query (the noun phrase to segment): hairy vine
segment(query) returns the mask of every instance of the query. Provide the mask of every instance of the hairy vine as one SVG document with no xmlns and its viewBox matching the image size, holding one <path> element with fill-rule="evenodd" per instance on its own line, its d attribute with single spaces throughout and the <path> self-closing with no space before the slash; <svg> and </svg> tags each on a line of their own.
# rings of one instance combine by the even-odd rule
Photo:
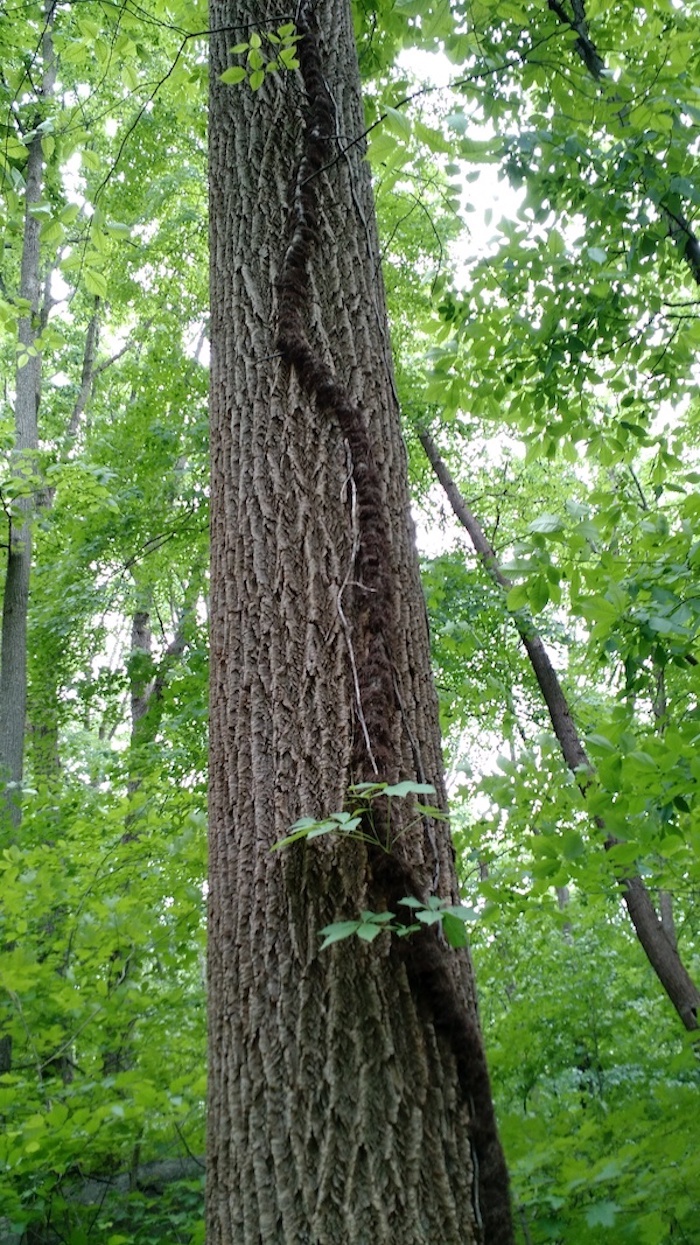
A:
<svg viewBox="0 0 700 1245">
<path fill-rule="evenodd" d="M 373 455 L 366 416 L 310 342 L 305 323 L 309 302 L 309 267 L 315 251 L 321 179 L 330 164 L 336 128 L 335 110 L 325 79 L 312 0 L 303 0 L 297 14 L 298 56 L 306 97 L 303 152 L 295 177 L 290 207 L 289 239 L 277 279 L 278 313 L 276 348 L 284 362 L 293 369 L 304 392 L 322 414 L 337 423 L 349 455 L 352 479 L 353 521 L 357 529 L 354 548 L 353 615 L 351 663 L 353 667 L 358 720 L 351 761 L 355 780 L 389 776 L 395 758 L 391 726 L 400 710 L 392 664 L 394 607 L 390 581 L 391 553 L 381 477 Z M 457 966 L 440 931 L 432 928 L 396 943 L 419 1007 L 425 1007 L 436 1030 L 446 1038 L 454 1058 L 462 1098 L 469 1112 L 474 1174 L 474 1216 L 482 1245 L 511 1245 L 513 1238 L 506 1169 L 496 1129 L 488 1072 L 479 1030 L 472 1008 L 467 1004 Z M 426 890 L 408 861 L 392 846 L 388 852 L 369 844 L 370 895 L 391 910 L 407 895 L 426 902 Z M 381 807 L 375 805 L 375 816 L 383 817 Z"/>
<path fill-rule="evenodd" d="M 391 709 L 396 709 L 392 660 L 391 623 L 393 604 L 388 573 L 391 557 L 384 510 L 382 481 L 373 456 L 365 415 L 308 340 L 305 324 L 309 288 L 308 267 L 313 254 L 316 232 L 320 174 L 330 154 L 335 128 L 335 111 L 324 79 L 312 6 L 302 4 L 297 20 L 299 62 L 307 99 L 304 153 L 297 172 L 291 207 L 291 234 L 277 283 L 278 301 L 277 348 L 285 362 L 294 368 L 303 389 L 323 414 L 336 420 L 349 451 L 356 502 L 359 536 L 356 552 L 354 589 L 356 618 L 353 633 L 356 652 L 358 716 L 366 729 L 357 732 L 352 759 L 356 780 L 387 774 L 392 760 Z"/>
</svg>

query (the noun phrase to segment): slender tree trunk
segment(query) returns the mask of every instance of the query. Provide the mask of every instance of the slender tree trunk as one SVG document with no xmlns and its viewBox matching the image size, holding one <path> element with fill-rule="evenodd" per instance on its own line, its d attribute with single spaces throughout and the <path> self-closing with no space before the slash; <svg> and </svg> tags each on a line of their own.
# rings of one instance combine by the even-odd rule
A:
<svg viewBox="0 0 700 1245">
<path fill-rule="evenodd" d="M 6 810 L 13 825 L 18 826 L 21 815 L 20 791 L 23 773 L 26 703 L 27 626 L 28 600 L 31 560 L 31 497 L 15 501 L 15 516 L 10 523 L 2 618 L 2 645 L 0 663 L 0 770 L 7 783 Z M 27 165 L 25 223 L 19 295 L 30 305 L 31 311 L 21 317 L 18 326 L 19 350 L 34 351 L 35 327 L 39 296 L 39 221 L 31 215 L 30 208 L 41 196 L 43 162 L 40 135 L 31 141 Z M 38 446 L 37 415 L 40 380 L 40 360 L 38 354 L 30 355 L 20 354 L 16 375 L 15 402 L 15 457 L 18 473 L 31 471 L 31 456 Z"/>
<path fill-rule="evenodd" d="M 15 502 L 16 513 L 9 525 L 8 551 L 2 613 L 2 633 L 0 659 L 0 779 L 7 784 L 0 816 L 16 828 L 20 823 L 27 691 L 27 624 L 31 553 L 31 513 L 34 505 L 30 496 Z M 15 468 L 18 475 L 31 474 L 38 441 L 37 417 L 41 378 L 41 363 L 35 344 L 37 338 L 40 294 L 40 223 L 31 210 L 42 198 L 43 162 L 40 131 L 36 131 L 29 145 L 26 174 L 24 231 L 20 275 L 19 296 L 29 308 L 18 320 L 18 362 L 15 387 Z M 48 0 L 45 9 L 45 25 L 42 43 L 43 73 L 41 96 L 45 100 L 52 96 L 55 78 L 55 66 L 52 42 L 53 0 Z M 43 117 L 37 112 L 37 126 Z"/>
<path fill-rule="evenodd" d="M 651 966 L 688 1031 L 697 1030 L 700 1011 L 700 993 L 680 958 L 674 936 L 670 936 L 668 926 L 657 914 L 648 891 L 641 877 L 634 875 L 618 879 L 622 895 L 637 936 Z M 594 771 L 572 716 L 569 704 L 545 646 L 531 620 L 519 613 L 514 619 L 550 717 L 565 762 L 585 796 Z M 430 435 L 422 430 L 419 438 L 457 518 L 468 533 L 478 557 L 493 580 L 506 591 L 513 586 L 501 569 L 495 553 L 478 522 L 458 490 Z M 606 833 L 605 846 L 609 848 L 620 840 Z M 605 833 L 605 821 L 595 816 L 597 827 Z"/>
<path fill-rule="evenodd" d="M 135 611 L 132 618 L 131 649 L 129 663 L 131 729 L 131 775 L 127 784 L 128 795 L 135 796 L 140 787 L 143 758 L 140 753 L 144 746 L 154 742 L 160 725 L 164 694 L 169 673 L 173 666 L 182 656 L 186 648 L 185 628 L 192 608 L 186 600 L 183 604 L 172 641 L 168 645 L 157 662 L 153 658 L 150 602 L 144 599 L 141 605 L 149 605 L 148 609 L 142 608 Z"/>
<path fill-rule="evenodd" d="M 219 82 L 232 46 L 283 21 L 273 4 L 212 0 L 211 121 L 212 363 L 212 619 L 210 831 L 208 1245 L 302 1245 L 459 1245 L 512 1241 L 506 1175 L 495 1131 L 468 954 L 449 950 L 431 930 L 401 941 L 385 933 L 369 946 L 355 939 L 319 953 L 319 927 L 336 919 L 388 906 L 407 893 L 457 895 L 451 843 L 442 823 L 416 817 L 387 856 L 360 843 L 323 839 L 271 852 L 297 817 L 343 809 L 353 780 L 406 778 L 433 783 L 444 804 L 436 701 L 430 673 L 427 627 L 408 508 L 406 465 L 391 375 L 371 189 L 360 142 L 363 120 L 350 10 L 346 0 L 322 0 L 315 14 L 303 3 L 296 14 L 302 72 L 269 74 L 258 91 Z"/>
</svg>

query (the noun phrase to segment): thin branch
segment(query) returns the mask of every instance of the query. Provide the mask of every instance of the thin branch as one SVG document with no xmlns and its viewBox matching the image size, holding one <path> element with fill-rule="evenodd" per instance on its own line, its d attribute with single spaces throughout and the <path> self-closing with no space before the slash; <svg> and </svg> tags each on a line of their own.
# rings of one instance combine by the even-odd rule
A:
<svg viewBox="0 0 700 1245">
<path fill-rule="evenodd" d="M 598 82 L 605 73 L 605 62 L 589 37 L 585 17 L 584 0 L 572 0 L 574 15 L 573 19 L 568 16 L 560 0 L 548 0 L 548 8 L 554 12 L 562 23 L 577 31 L 579 37 L 574 45 L 575 49 L 591 74 Z M 696 283 L 700 286 L 700 241 L 694 232 L 690 223 L 682 213 L 673 211 L 662 202 L 657 205 L 667 225 L 669 237 L 682 243 L 684 258 Z M 657 79 L 661 73 L 662 60 L 656 75 Z M 634 110 L 628 107 L 627 116 Z M 641 100 L 639 106 L 645 101 Z"/>
<path fill-rule="evenodd" d="M 99 307 L 100 299 L 95 297 L 95 309 L 88 325 L 86 333 L 80 386 L 70 418 L 66 432 L 66 437 L 70 442 L 76 437 L 82 416 L 91 392 L 95 373 L 95 358 L 99 334 Z"/>
</svg>

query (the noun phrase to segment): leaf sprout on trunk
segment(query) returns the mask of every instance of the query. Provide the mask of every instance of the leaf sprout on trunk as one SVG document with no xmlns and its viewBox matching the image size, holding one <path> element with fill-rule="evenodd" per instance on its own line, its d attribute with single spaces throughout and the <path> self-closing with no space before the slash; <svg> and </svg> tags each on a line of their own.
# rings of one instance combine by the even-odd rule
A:
<svg viewBox="0 0 700 1245">
<path fill-rule="evenodd" d="M 326 835 L 335 834 L 357 842 L 369 843 L 390 855 L 394 839 L 407 832 L 421 816 L 446 821 L 448 816 L 438 807 L 415 801 L 416 816 L 394 837 L 391 833 L 391 804 L 393 799 L 405 799 L 408 795 L 421 796 L 435 794 L 433 785 L 406 780 L 392 785 L 382 782 L 364 782 L 348 787 L 349 809 L 332 813 L 322 820 L 306 816 L 299 819 L 290 827 L 290 833 L 274 844 L 272 850 L 279 850 L 300 841 L 308 841 Z M 400 920 L 394 912 L 363 910 L 357 919 L 335 922 L 322 928 L 318 933 L 323 939 L 320 950 L 355 935 L 363 941 L 372 942 L 383 930 L 404 937 L 440 922 L 447 943 L 454 948 L 465 946 L 467 942 L 466 924 L 478 919 L 475 910 L 464 905 L 455 905 L 437 896 L 430 896 L 425 903 L 414 896 L 407 896 L 397 901 L 411 910 L 415 919 L 410 923 Z M 384 838 L 380 837 L 373 814 L 372 802 L 380 798 L 385 801 Z"/>
</svg>

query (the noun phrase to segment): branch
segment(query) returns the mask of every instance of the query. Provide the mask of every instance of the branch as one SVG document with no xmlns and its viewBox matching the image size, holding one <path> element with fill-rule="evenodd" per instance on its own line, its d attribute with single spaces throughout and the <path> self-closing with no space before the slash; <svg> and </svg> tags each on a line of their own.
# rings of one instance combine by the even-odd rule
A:
<svg viewBox="0 0 700 1245">
<path fill-rule="evenodd" d="M 560 0 L 548 0 L 548 8 L 556 14 L 560 21 L 577 31 L 579 37 L 574 45 L 575 49 L 591 74 L 597 81 L 605 74 L 605 63 L 588 33 L 585 17 L 584 0 L 572 0 L 573 18 L 569 17 Z M 689 222 L 682 213 L 673 212 L 661 202 L 657 205 L 668 228 L 668 236 L 682 244 L 682 253 L 696 284 L 700 285 L 700 243 Z"/>
<path fill-rule="evenodd" d="M 94 365 L 99 333 L 99 298 L 95 297 L 95 310 L 89 322 L 86 334 L 80 388 L 70 418 L 66 433 L 67 439 L 72 440 L 77 434 L 81 418 L 91 392 L 95 373 Z"/>
<path fill-rule="evenodd" d="M 591 74 L 597 80 L 601 78 L 605 68 L 605 64 L 596 47 L 589 37 L 582 0 L 573 0 L 572 7 L 574 11 L 574 17 L 569 17 L 560 0 L 548 0 L 548 8 L 554 12 L 561 21 L 577 32 L 578 38 L 574 46 Z"/>
<path fill-rule="evenodd" d="M 638 875 L 618 879 L 622 895 L 642 948 L 685 1027 L 691 1031 L 697 1029 L 700 1009 L 700 993 L 684 966 L 663 924 L 658 917 L 644 882 Z M 543 642 L 531 619 L 520 611 L 512 615 L 544 699 L 562 755 L 585 798 L 595 772 L 574 722 L 569 704 Z M 454 482 L 430 435 L 421 429 L 419 439 L 457 519 L 467 531 L 479 558 L 491 579 L 506 591 L 512 584 L 501 570 L 496 554 Z M 606 835 L 604 844 L 607 851 L 621 840 L 606 832 L 605 821 L 596 815 L 594 822 Z"/>
<path fill-rule="evenodd" d="M 145 1193 L 157 1193 L 174 1181 L 201 1177 L 204 1165 L 203 1160 L 194 1155 L 180 1158 L 151 1161 L 141 1164 L 134 1170 L 118 1174 L 86 1177 L 79 1182 L 69 1184 L 62 1189 L 62 1196 L 68 1201 L 83 1205 L 94 1205 L 113 1195 L 139 1191 Z"/>
</svg>

